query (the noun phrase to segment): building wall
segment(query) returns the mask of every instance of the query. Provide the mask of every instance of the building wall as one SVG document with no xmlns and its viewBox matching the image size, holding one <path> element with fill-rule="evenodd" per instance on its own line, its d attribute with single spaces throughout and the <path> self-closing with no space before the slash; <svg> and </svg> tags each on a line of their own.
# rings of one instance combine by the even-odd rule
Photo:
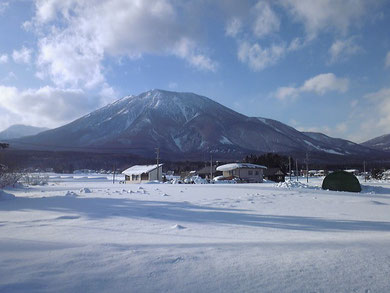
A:
<svg viewBox="0 0 390 293">
<path fill-rule="evenodd" d="M 162 167 L 161 165 L 158 169 L 159 169 L 159 173 L 158 171 L 157 173 L 157 168 L 153 170 L 150 173 L 149 171 L 149 176 L 148 181 L 156 181 L 154 180 L 162 181 Z"/>
<path fill-rule="evenodd" d="M 246 181 L 253 182 L 259 182 L 259 183 L 263 182 L 263 169 L 243 168 L 239 168 L 241 169 L 237 169 L 230 171 L 224 171 L 223 174 L 224 177 L 228 177 L 233 176 L 238 177 Z"/>
</svg>

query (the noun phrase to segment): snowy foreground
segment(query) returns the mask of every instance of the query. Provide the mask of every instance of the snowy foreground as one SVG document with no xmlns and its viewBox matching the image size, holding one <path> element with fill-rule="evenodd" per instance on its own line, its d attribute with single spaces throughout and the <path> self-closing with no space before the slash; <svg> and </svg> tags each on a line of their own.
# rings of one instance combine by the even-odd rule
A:
<svg viewBox="0 0 390 293">
<path fill-rule="evenodd" d="M 49 185 L 8 189 L 3 192 L 0 202 L 0 292 L 390 292 L 390 183 L 365 183 L 361 194 L 324 191 L 315 186 L 321 185 L 321 180 L 310 181 L 310 185 L 265 183 L 261 184 L 172 185 L 164 184 L 125 185 L 111 182 L 107 177 L 100 175 L 58 176 L 51 176 Z"/>
</svg>

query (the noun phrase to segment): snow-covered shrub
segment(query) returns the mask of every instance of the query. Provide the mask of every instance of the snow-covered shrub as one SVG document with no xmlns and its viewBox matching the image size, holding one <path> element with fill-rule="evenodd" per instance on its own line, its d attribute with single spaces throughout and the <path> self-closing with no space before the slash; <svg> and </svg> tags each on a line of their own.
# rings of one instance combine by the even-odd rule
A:
<svg viewBox="0 0 390 293">
<path fill-rule="evenodd" d="M 24 176 L 23 174 L 21 181 L 26 184 L 29 185 L 44 185 L 48 184 L 49 177 L 48 175 L 34 174 L 25 174 Z"/>
<path fill-rule="evenodd" d="M 1 165 L 0 163 L 0 188 L 3 188 L 7 186 L 13 186 L 21 179 L 22 175 L 21 173 L 16 172 L 9 170 L 5 165 Z"/>
</svg>

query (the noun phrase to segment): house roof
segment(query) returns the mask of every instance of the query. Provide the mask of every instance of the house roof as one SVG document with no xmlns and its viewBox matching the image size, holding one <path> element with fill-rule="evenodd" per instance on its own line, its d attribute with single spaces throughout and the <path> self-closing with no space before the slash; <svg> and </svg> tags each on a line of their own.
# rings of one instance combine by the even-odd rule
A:
<svg viewBox="0 0 390 293">
<path fill-rule="evenodd" d="M 122 174 L 129 175 L 139 175 L 143 173 L 148 173 L 152 171 L 158 167 L 160 167 L 164 164 L 158 164 L 160 165 L 154 164 L 156 165 L 135 165 L 123 171 Z"/>
<path fill-rule="evenodd" d="M 216 168 L 217 171 L 229 171 L 237 169 L 247 168 L 254 169 L 267 169 L 267 167 L 260 165 L 253 164 L 247 163 L 232 163 L 228 164 L 222 165 Z"/>
<path fill-rule="evenodd" d="M 343 171 L 350 173 L 358 172 L 360 170 L 354 169 L 347 169 Z"/>
</svg>

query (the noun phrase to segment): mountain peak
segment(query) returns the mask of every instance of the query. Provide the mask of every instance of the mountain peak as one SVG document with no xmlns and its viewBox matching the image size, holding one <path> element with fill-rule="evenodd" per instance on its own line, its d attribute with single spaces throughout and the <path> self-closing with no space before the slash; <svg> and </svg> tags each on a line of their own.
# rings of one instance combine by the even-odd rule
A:
<svg viewBox="0 0 390 293">
<path fill-rule="evenodd" d="M 86 150 L 93 149 L 112 151 L 129 152 L 147 157 L 154 156 L 154 148 L 159 147 L 162 154 L 167 158 L 176 158 L 180 156 L 184 158 L 204 156 L 211 153 L 219 157 L 234 158 L 238 159 L 249 153 L 261 153 L 270 152 L 291 154 L 304 152 L 319 153 L 334 155 L 365 154 L 366 148 L 339 142 L 340 146 L 333 145 L 333 141 L 318 140 L 304 134 L 289 126 L 275 120 L 263 118 L 252 118 L 234 111 L 206 97 L 192 93 L 178 92 L 155 89 L 140 94 L 127 96 L 66 125 L 23 140 L 24 145 L 58 146 L 62 149 L 75 148 Z"/>
</svg>

